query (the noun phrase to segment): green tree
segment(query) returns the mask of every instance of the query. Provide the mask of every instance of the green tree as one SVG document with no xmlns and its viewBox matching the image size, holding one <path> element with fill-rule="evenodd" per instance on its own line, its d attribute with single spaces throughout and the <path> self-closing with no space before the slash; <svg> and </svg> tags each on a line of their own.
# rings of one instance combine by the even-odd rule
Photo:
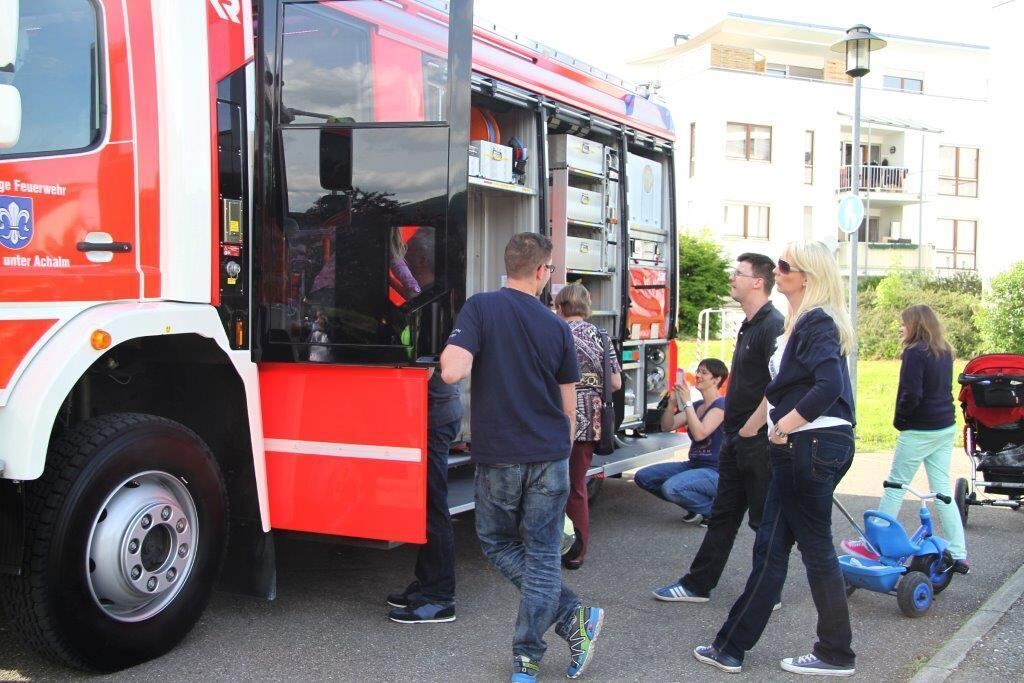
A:
<svg viewBox="0 0 1024 683">
<path fill-rule="evenodd" d="M 695 337 L 697 333 L 698 316 L 701 310 L 721 307 L 724 299 L 730 292 L 728 270 L 731 265 L 716 242 L 705 236 L 682 235 L 679 244 L 679 308 L 677 322 L 679 336 Z M 712 321 L 712 329 L 718 330 L 717 323 Z"/>
<path fill-rule="evenodd" d="M 991 290 L 985 297 L 986 304 L 981 313 L 980 327 L 985 351 L 992 353 L 1024 353 L 1024 260 L 1014 264 L 1007 270 L 994 277 L 991 284 Z"/>
</svg>

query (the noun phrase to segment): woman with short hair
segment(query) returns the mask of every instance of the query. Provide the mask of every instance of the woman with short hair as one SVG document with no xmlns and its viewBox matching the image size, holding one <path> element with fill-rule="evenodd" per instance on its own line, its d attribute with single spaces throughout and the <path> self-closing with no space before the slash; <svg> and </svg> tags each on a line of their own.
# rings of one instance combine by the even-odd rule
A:
<svg viewBox="0 0 1024 683">
<path fill-rule="evenodd" d="M 719 455 L 725 436 L 723 427 L 725 402 L 720 390 L 729 376 L 728 367 L 720 359 L 708 358 L 699 362 L 695 375 L 695 387 L 703 397 L 694 403 L 690 399 L 690 388 L 684 379 L 672 388 L 661 422 L 662 431 L 672 431 L 685 427 L 691 442 L 687 460 L 660 463 L 641 468 L 634 476 L 634 482 L 641 488 L 665 500 L 677 504 L 684 512 L 683 521 L 690 524 L 703 524 L 710 516 L 713 503 L 717 492 Z"/>
<path fill-rule="evenodd" d="M 581 378 L 576 387 L 576 429 L 570 457 L 570 491 L 565 511 L 572 521 L 576 532 L 576 541 L 563 558 L 563 565 L 568 569 L 579 569 L 584 561 L 589 541 L 589 508 L 586 481 L 596 445 L 600 441 L 603 428 L 615 430 L 615 425 L 601 425 L 601 411 L 604 381 L 609 381 L 613 391 L 618 391 L 622 382 L 618 359 L 609 344 L 610 378 L 604 378 L 604 359 L 603 340 L 597 327 L 586 320 L 591 314 L 591 296 L 582 284 L 575 283 L 564 286 L 558 293 L 554 301 L 557 312 L 568 324 L 574 339 Z"/>
</svg>

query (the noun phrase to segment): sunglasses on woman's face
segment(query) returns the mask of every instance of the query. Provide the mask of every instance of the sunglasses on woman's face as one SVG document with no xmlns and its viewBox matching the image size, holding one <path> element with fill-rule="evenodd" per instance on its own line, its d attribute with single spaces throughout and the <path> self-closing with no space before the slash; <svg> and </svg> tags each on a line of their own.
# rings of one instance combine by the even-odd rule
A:
<svg viewBox="0 0 1024 683">
<path fill-rule="evenodd" d="M 793 272 L 802 272 L 804 271 L 795 268 L 787 261 L 780 258 L 777 262 L 778 269 L 780 273 L 785 274 L 789 274 Z"/>
</svg>

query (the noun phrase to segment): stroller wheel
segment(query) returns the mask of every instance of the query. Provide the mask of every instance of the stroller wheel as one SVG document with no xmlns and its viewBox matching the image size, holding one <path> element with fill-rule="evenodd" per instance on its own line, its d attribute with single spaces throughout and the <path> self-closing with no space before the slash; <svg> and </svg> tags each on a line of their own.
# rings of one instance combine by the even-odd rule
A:
<svg viewBox="0 0 1024 683">
<path fill-rule="evenodd" d="M 910 571 L 918 571 L 928 576 L 932 583 L 933 593 L 937 595 L 947 588 L 951 582 L 953 573 L 950 569 L 951 564 L 946 564 L 940 555 L 932 553 L 927 555 L 912 558 L 909 567 Z"/>
<path fill-rule="evenodd" d="M 909 571 L 900 579 L 897 589 L 897 601 L 902 612 L 908 617 L 915 618 L 924 616 L 929 610 L 933 600 L 933 592 L 931 582 L 924 573 L 917 571 Z"/>
<path fill-rule="evenodd" d="M 969 485 L 967 480 L 963 478 L 959 478 L 956 482 L 954 492 L 954 500 L 960 514 L 962 524 L 966 528 L 969 511 L 968 499 L 974 500 L 973 494 L 968 496 Z"/>
</svg>

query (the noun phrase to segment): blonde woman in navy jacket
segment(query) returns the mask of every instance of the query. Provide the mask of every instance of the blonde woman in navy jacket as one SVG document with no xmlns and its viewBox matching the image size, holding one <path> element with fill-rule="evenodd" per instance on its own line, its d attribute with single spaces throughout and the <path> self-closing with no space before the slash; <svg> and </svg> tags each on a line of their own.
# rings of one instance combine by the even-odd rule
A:
<svg viewBox="0 0 1024 683">
<path fill-rule="evenodd" d="M 846 357 L 855 341 L 839 270 L 831 251 L 821 242 L 790 243 L 775 267 L 776 287 L 788 299 L 789 309 L 785 331 L 770 362 L 771 377 L 761 410 L 767 410 L 772 472 L 761 523 L 756 536 L 753 568 L 744 590 L 712 644 L 695 648 L 694 655 L 699 661 L 733 673 L 741 671 L 743 657 L 758 641 L 781 594 L 793 543 L 800 549 L 817 615 L 817 641 L 809 654 L 780 660 L 781 668 L 797 674 L 852 676 L 855 657 L 851 647 L 852 635 L 844 582 L 832 540 L 831 519 L 833 490 L 850 466 L 854 452 L 853 427 L 855 423 L 854 404 Z"/>
</svg>

